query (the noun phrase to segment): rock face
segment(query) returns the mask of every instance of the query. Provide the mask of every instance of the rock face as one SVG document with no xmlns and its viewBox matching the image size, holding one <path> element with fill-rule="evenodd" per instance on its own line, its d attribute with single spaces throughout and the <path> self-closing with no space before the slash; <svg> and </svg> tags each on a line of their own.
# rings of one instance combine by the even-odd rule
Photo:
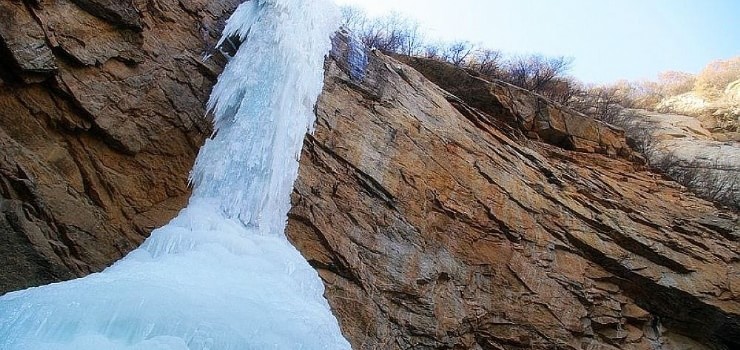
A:
<svg viewBox="0 0 740 350">
<path fill-rule="evenodd" d="M 632 162 L 595 153 L 575 152 L 519 137 L 497 126 L 498 120 L 508 121 L 512 114 L 483 106 L 475 109 L 436 86 L 412 68 L 392 58 L 372 51 L 364 80 L 352 79 L 345 55 L 352 55 L 342 42 L 327 65 L 326 89 L 319 102 L 317 132 L 306 141 L 287 234 L 326 280 L 328 298 L 355 349 L 728 349 L 740 346 L 738 214 L 721 211 Z"/>
<path fill-rule="evenodd" d="M 699 120 L 693 117 L 683 115 L 665 114 L 634 109 L 624 109 L 615 121 L 625 128 L 628 139 L 640 146 L 650 164 L 660 169 L 696 192 L 715 201 L 740 210 L 740 142 L 727 141 L 721 142 L 715 140 L 717 136 L 703 127 Z"/>
<path fill-rule="evenodd" d="M 678 95 L 666 97 L 655 106 L 656 110 L 663 114 L 685 115 L 697 118 L 705 128 L 710 130 L 717 141 L 733 141 L 740 142 L 740 79 L 728 84 L 724 89 L 711 92 L 695 90 Z M 740 67 L 740 57 L 735 58 L 738 67 Z"/>
<path fill-rule="evenodd" d="M 0 271 L 0 293 L 83 275 L 100 270 L 138 245 L 152 229 L 168 221 L 186 202 L 188 196 L 187 177 L 197 151 L 209 128 L 203 107 L 223 62 L 202 60 L 204 50 L 212 46 L 220 35 L 221 24 L 237 4 L 238 0 L 124 0 L 74 0 L 34 1 L 4 0 L 0 3 L 0 192 L 0 254 L 3 267 Z"/>
<path fill-rule="evenodd" d="M 324 277 L 328 298 L 355 349 L 731 349 L 740 346 L 740 287 L 737 213 L 719 210 L 632 162 L 619 131 L 587 120 L 522 90 L 470 78 L 448 85 L 426 70 L 447 92 L 409 66 L 374 51 L 366 68 L 342 35 L 327 65 L 326 88 L 319 102 L 317 132 L 306 139 L 287 235 Z M 219 71 L 219 61 L 202 63 L 201 52 L 215 41 L 221 20 L 237 1 L 107 1 L 101 0 L 7 1 L 0 3 L 0 146 L 0 264 L 0 292 L 71 278 L 99 270 L 125 254 L 184 205 L 188 194 L 186 178 L 197 150 L 208 130 L 202 106 Z"/>
<path fill-rule="evenodd" d="M 423 58 L 400 56 L 398 59 L 414 68 L 434 83 L 462 100 L 469 105 L 521 131 L 530 138 L 539 139 L 547 143 L 572 150 L 633 157 L 632 151 L 625 142 L 624 133 L 617 128 L 551 102 L 543 97 L 502 81 L 488 81 L 476 76 L 471 72 L 444 62 Z"/>
</svg>

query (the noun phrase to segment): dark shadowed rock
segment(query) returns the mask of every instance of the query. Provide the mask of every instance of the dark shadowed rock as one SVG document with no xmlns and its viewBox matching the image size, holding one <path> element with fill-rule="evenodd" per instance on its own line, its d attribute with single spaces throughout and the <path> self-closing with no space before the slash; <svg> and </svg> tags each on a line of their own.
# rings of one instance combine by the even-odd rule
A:
<svg viewBox="0 0 740 350">
<path fill-rule="evenodd" d="M 71 0 L 76 4 L 89 13 L 119 26 L 128 27 L 140 31 L 143 29 L 140 16 L 134 5 L 133 0 Z"/>
<path fill-rule="evenodd" d="M 54 57 L 50 48 L 47 44 L 44 32 L 40 25 L 26 9 L 24 3 L 18 0 L 7 0 L 0 3 L 0 65 L 5 66 L 2 72 L 6 79 L 21 79 L 30 82 L 44 78 L 57 69 Z"/>
</svg>

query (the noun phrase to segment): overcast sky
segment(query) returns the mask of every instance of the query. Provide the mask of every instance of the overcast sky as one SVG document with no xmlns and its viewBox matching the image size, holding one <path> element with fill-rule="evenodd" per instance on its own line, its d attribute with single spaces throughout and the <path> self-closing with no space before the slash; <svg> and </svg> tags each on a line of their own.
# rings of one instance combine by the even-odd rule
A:
<svg viewBox="0 0 740 350">
<path fill-rule="evenodd" d="M 548 55 L 563 55 L 575 58 L 571 74 L 586 82 L 609 82 L 624 78 L 634 80 L 653 78 L 661 71 L 678 70 L 696 73 L 710 61 L 740 55 L 740 0 L 447 0 L 335 0 L 340 4 L 354 4 L 375 15 L 396 11 L 419 22 L 431 38 L 446 40 L 466 40 L 510 54 L 542 53 Z"/>
</svg>

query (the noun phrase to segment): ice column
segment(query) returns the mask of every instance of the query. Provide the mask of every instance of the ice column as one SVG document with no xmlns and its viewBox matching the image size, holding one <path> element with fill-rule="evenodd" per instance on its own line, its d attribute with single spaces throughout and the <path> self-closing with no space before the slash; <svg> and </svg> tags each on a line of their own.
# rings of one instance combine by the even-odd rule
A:
<svg viewBox="0 0 740 350">
<path fill-rule="evenodd" d="M 289 196 L 298 171 L 297 160 L 305 134 L 313 125 L 315 118 L 313 108 L 323 85 L 323 58 L 331 49 L 330 35 L 337 29 L 336 11 L 323 1 L 287 0 L 271 1 L 259 0 L 246 3 L 235 12 L 225 28 L 224 38 L 237 37 L 244 41 L 215 86 L 208 105 L 215 115 L 216 137 L 206 142 L 201 150 L 192 174 L 195 191 L 192 199 L 217 201 L 224 212 L 263 234 L 282 234 L 289 205 Z"/>
<path fill-rule="evenodd" d="M 228 21 L 223 38 L 239 38 L 242 44 L 220 77 L 209 102 L 214 118 L 215 134 L 202 148 L 191 175 L 194 191 L 188 207 L 166 226 L 155 231 L 144 245 L 101 273 L 72 281 L 11 293 L 0 297 L 0 349 L 38 350 L 195 349 L 234 350 L 257 349 L 350 349 L 323 295 L 323 285 L 316 272 L 283 236 L 291 191 L 298 172 L 298 160 L 304 136 L 314 123 L 314 105 L 322 88 L 324 58 L 331 48 L 330 37 L 339 25 L 338 12 L 329 0 L 253 0 L 241 4 Z"/>
</svg>

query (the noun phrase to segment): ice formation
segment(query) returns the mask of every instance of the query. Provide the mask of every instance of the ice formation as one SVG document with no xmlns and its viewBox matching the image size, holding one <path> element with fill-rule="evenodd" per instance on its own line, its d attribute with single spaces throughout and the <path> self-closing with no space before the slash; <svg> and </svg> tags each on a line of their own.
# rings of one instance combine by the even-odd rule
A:
<svg viewBox="0 0 740 350">
<path fill-rule="evenodd" d="M 155 231 L 144 245 L 101 273 L 76 280 L 7 294 L 0 298 L 0 349 L 48 350 L 187 349 L 241 350 L 250 349 L 350 349 L 323 295 L 323 286 L 318 275 L 283 236 L 304 135 L 314 124 L 313 106 L 322 88 L 324 56 L 331 48 L 330 37 L 338 26 L 338 12 L 329 0 L 253 0 L 241 4 L 226 24 L 223 38 L 238 37 L 243 43 L 224 71 L 213 91 L 209 106 L 213 112 L 217 131 L 201 150 L 191 175 L 194 191 L 188 207 L 166 226 Z"/>
<path fill-rule="evenodd" d="M 365 45 L 358 39 L 354 35 L 349 35 L 349 50 L 348 57 L 349 71 L 351 79 L 357 81 L 362 81 L 365 77 L 367 67 L 369 62 L 367 56 Z"/>
</svg>

